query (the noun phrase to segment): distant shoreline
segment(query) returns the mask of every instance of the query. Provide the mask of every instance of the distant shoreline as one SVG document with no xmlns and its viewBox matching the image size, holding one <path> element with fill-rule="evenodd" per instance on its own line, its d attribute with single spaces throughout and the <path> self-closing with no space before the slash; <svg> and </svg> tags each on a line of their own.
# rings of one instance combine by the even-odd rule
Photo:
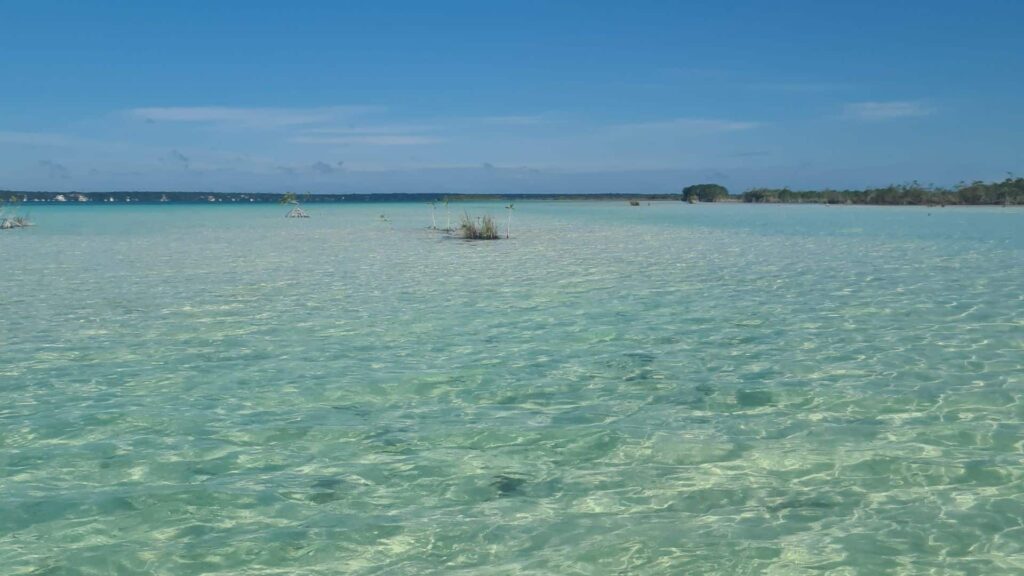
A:
<svg viewBox="0 0 1024 576">
<path fill-rule="evenodd" d="M 779 190 L 756 189 L 739 195 L 721 195 L 703 200 L 699 203 L 724 203 L 901 206 L 991 206 L 1024 204 L 1024 198 L 1018 193 L 983 194 L 973 198 L 955 197 L 946 192 L 926 192 L 922 194 L 908 194 L 906 189 L 896 189 L 899 193 L 888 196 L 855 191 L 791 192 L 785 189 Z M 180 192 L 125 191 L 95 192 L 0 191 L 0 204 L 42 205 L 51 204 L 59 205 L 180 204 L 280 204 L 286 195 L 279 193 Z M 686 201 L 683 194 L 606 193 L 584 194 L 506 194 L 368 193 L 342 194 L 307 194 L 294 196 L 301 204 L 342 203 L 427 203 L 547 201 L 619 201 L 623 202 Z"/>
<path fill-rule="evenodd" d="M 72 205 L 105 204 L 215 204 L 219 203 L 254 204 L 279 204 L 284 195 L 276 193 L 177 192 L 44 192 L 0 191 L 0 198 L 6 200 L 13 197 L 19 202 L 27 204 L 68 204 Z M 413 202 L 428 203 L 487 201 L 510 202 L 536 200 L 565 201 L 680 201 L 680 194 L 446 194 L 420 193 L 388 193 L 358 194 L 319 194 L 297 195 L 296 199 L 302 204 L 329 203 L 409 203 Z"/>
</svg>

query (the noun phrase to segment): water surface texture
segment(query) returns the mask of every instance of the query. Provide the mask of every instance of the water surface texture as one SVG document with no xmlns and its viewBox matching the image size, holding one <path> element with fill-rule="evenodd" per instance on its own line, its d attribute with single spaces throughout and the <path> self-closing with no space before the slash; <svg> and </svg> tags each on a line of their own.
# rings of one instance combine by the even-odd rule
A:
<svg viewBox="0 0 1024 576">
<path fill-rule="evenodd" d="M 0 568 L 3 574 L 322 574 L 387 575 L 420 574 L 1020 574 L 1024 564 L 1024 210 L 781 206 L 526 202 L 516 204 L 511 241 L 467 243 L 429 231 L 430 209 L 420 204 L 312 205 L 310 220 L 285 220 L 280 206 L 62 206 L 32 208 L 33 229 L 0 232 Z M 456 205 L 475 214 L 506 215 L 500 204 Z"/>
</svg>

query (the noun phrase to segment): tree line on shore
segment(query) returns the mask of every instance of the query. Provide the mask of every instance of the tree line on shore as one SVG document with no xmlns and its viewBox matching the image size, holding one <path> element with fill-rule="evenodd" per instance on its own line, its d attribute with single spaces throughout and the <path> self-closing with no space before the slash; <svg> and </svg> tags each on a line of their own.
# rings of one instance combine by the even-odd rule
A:
<svg viewBox="0 0 1024 576">
<path fill-rule="evenodd" d="M 885 205 L 1024 205 L 1024 178 L 1009 177 L 1002 181 L 989 183 L 976 181 L 969 184 L 963 182 L 952 188 L 925 186 L 915 181 L 908 184 L 858 190 L 811 190 L 799 191 L 786 188 L 754 188 L 736 196 L 729 195 L 723 186 L 716 184 L 701 184 L 683 188 L 683 200 L 707 202 L 736 201 L 751 203 L 811 203 Z"/>
</svg>

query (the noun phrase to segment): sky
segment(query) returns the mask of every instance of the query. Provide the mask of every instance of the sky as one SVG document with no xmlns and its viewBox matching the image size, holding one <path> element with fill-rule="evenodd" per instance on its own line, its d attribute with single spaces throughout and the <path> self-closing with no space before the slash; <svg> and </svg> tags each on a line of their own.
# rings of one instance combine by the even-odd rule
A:
<svg viewBox="0 0 1024 576">
<path fill-rule="evenodd" d="M 916 181 L 945 186 L 1024 173 L 1024 47 L 1019 36 L 1024 6 L 1020 0 L 754 1 L 393 1 L 357 2 L 0 0 L 0 190 L 169 190 L 279 192 L 615 192 L 668 193 L 698 182 L 720 182 L 736 194 L 752 187 L 853 188 Z"/>
</svg>

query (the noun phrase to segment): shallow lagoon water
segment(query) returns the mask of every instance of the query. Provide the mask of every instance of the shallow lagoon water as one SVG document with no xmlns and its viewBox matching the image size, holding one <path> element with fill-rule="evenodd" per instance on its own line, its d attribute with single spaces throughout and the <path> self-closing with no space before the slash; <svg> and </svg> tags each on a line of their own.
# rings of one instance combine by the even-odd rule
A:
<svg viewBox="0 0 1024 576">
<path fill-rule="evenodd" d="M 286 220 L 280 206 L 49 206 L 32 208 L 33 229 L 0 232 L 0 565 L 4 574 L 972 574 L 1024 573 L 1024 213 L 1021 209 L 782 206 L 517 202 L 510 241 L 466 243 L 427 230 L 430 209 L 419 204 L 310 205 L 311 220 Z M 505 217 L 500 204 L 458 204 L 460 210 Z"/>
</svg>

